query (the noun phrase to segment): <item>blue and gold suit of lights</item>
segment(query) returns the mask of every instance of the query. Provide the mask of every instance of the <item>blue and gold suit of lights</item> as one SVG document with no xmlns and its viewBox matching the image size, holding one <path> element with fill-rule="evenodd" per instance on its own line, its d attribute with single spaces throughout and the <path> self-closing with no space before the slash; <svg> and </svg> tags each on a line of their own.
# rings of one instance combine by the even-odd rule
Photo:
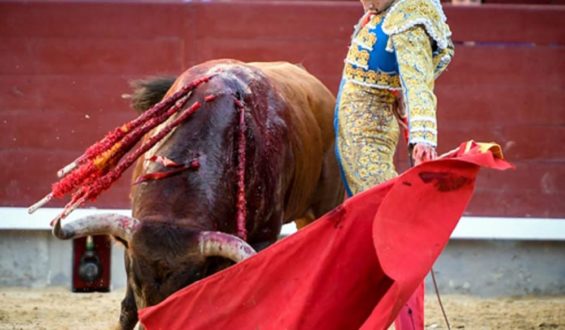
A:
<svg viewBox="0 0 565 330">
<path fill-rule="evenodd" d="M 347 192 L 350 196 L 396 176 L 393 159 L 399 135 L 398 118 L 406 117 L 409 143 L 420 143 L 437 146 L 436 99 L 433 91 L 435 79 L 445 70 L 453 55 L 453 45 L 450 38 L 451 33 L 441 6 L 437 0 L 397 0 L 385 11 L 379 15 L 365 14 L 355 27 L 346 58 L 335 110 L 336 152 Z"/>
</svg>

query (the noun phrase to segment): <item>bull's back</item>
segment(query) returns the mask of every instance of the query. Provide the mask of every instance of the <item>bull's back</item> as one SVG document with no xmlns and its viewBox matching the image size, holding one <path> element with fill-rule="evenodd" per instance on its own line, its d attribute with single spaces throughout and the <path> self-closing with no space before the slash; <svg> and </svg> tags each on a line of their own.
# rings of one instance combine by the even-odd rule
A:
<svg viewBox="0 0 565 330">
<path fill-rule="evenodd" d="M 316 78 L 301 67 L 285 62 L 271 62 L 259 63 L 248 63 L 262 70 L 281 94 L 288 108 L 290 120 L 289 127 L 289 138 L 291 143 L 292 157 L 292 163 L 289 167 L 291 177 L 288 183 L 287 198 L 285 208 L 285 221 L 303 217 L 319 194 L 324 194 L 329 192 L 319 191 L 321 177 L 329 171 L 334 177 L 329 179 L 340 181 L 336 164 L 327 158 L 333 158 L 333 142 L 334 138 L 333 123 L 333 112 L 335 101 L 333 94 Z M 340 201 L 330 201 L 327 207 L 331 208 Z M 340 184 L 331 185 L 339 190 Z"/>
</svg>

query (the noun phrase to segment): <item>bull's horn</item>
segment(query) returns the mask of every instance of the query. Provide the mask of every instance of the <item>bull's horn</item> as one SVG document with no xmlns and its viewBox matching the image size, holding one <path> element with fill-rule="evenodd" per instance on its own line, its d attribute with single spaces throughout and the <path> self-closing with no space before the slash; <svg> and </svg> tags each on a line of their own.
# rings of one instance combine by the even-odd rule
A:
<svg viewBox="0 0 565 330">
<path fill-rule="evenodd" d="M 221 232 L 206 231 L 199 233 L 199 239 L 198 237 L 200 252 L 207 257 L 221 257 L 232 260 L 237 263 L 255 254 L 256 254 L 255 250 L 247 243 L 239 237 Z"/>
<path fill-rule="evenodd" d="M 99 214 L 85 217 L 71 221 L 62 226 L 60 218 L 56 220 L 52 232 L 54 236 L 60 239 L 69 239 L 93 235 L 110 235 L 118 237 L 127 242 L 129 242 L 140 220 L 131 217 L 115 214 Z"/>
</svg>

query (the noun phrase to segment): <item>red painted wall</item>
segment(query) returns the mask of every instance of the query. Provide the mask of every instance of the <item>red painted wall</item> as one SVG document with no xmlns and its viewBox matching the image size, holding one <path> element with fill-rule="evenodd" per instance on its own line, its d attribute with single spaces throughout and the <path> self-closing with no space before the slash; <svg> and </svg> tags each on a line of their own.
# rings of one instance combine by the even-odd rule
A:
<svg viewBox="0 0 565 330">
<path fill-rule="evenodd" d="M 128 80 L 164 73 L 177 74 L 192 65 L 209 59 L 227 57 L 248 61 L 285 60 L 302 64 L 335 92 L 352 28 L 361 12 L 358 2 L 238 2 L 226 3 L 204 2 L 51 2 L 0 2 L 0 161 L 3 165 L 0 174 L 0 206 L 27 206 L 47 193 L 58 169 L 75 158 L 88 146 L 109 130 L 134 117 L 122 95 L 129 92 Z M 565 217 L 565 41 L 564 6 L 532 6 L 486 5 L 479 7 L 451 7 L 446 4 L 446 11 L 457 46 L 455 58 L 447 73 L 438 80 L 436 89 L 439 101 L 440 152 L 446 151 L 464 140 L 495 141 L 501 144 L 507 157 L 516 164 L 517 170 L 504 173 L 484 172 L 478 182 L 477 193 L 468 210 L 468 215 Z M 102 207 L 128 207 L 129 176 L 100 197 L 94 205 Z M 406 156 L 400 151 L 398 159 L 401 168 L 405 167 Z"/>
</svg>

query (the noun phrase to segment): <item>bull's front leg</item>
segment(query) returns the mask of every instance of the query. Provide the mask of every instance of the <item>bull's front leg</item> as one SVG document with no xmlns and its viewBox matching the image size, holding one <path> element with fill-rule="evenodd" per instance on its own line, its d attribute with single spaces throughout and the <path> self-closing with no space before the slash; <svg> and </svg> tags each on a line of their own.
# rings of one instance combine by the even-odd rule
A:
<svg viewBox="0 0 565 330">
<path fill-rule="evenodd" d="M 124 254 L 124 261 L 127 279 L 126 295 L 125 296 L 121 303 L 121 309 L 119 321 L 119 330 L 133 330 L 136 325 L 138 321 L 137 306 L 133 288 L 130 282 L 131 276 L 132 276 L 130 268 L 131 266 L 131 261 L 126 250 Z"/>
<path fill-rule="evenodd" d="M 130 285 L 128 283 L 127 287 L 126 294 L 125 298 L 121 301 L 121 311 L 119 321 L 119 329 L 124 330 L 133 330 L 138 321 L 137 308 L 133 291 Z"/>
</svg>

